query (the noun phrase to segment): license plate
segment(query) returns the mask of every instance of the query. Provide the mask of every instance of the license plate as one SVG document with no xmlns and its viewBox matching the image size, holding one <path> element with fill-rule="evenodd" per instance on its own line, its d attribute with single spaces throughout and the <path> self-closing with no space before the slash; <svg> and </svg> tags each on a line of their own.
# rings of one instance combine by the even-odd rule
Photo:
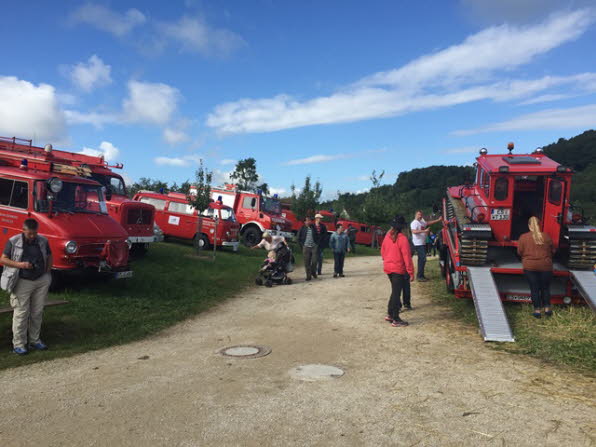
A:
<svg viewBox="0 0 596 447">
<path fill-rule="evenodd" d="M 510 220 L 510 209 L 498 208 L 491 210 L 491 220 Z"/>
<path fill-rule="evenodd" d="M 133 277 L 133 271 L 125 271 L 121 272 L 116 272 L 114 275 L 115 279 L 122 279 L 129 278 Z"/>
<path fill-rule="evenodd" d="M 530 301 L 531 299 L 531 297 L 529 296 L 517 295 L 506 295 L 506 299 L 512 301 Z"/>
</svg>

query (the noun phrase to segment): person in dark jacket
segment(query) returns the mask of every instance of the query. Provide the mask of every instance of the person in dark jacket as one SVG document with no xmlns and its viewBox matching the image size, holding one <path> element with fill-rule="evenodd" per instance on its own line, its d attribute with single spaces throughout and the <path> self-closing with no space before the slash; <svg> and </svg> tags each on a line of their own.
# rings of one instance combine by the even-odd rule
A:
<svg viewBox="0 0 596 447">
<path fill-rule="evenodd" d="M 317 278 L 317 260 L 318 248 L 320 241 L 320 234 L 316 229 L 310 217 L 305 217 L 304 224 L 298 233 L 298 243 L 303 252 L 306 277 L 306 281 L 310 281 L 312 277 Z"/>
<path fill-rule="evenodd" d="M 315 214 L 315 221 L 314 225 L 316 230 L 319 235 L 319 240 L 317 256 L 317 274 L 320 275 L 322 274 L 322 268 L 324 253 L 324 249 L 328 248 L 329 240 L 329 235 L 326 226 L 322 222 L 323 215 L 319 214 Z"/>
</svg>

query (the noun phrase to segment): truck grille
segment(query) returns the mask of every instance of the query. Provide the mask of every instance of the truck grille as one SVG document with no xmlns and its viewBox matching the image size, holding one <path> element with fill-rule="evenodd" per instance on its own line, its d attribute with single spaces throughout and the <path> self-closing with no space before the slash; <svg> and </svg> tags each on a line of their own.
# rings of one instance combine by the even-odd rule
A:
<svg viewBox="0 0 596 447">
<path fill-rule="evenodd" d="M 128 210 L 126 222 L 127 225 L 149 225 L 152 223 L 153 211 L 145 209 L 137 208 L 133 208 Z"/>
</svg>

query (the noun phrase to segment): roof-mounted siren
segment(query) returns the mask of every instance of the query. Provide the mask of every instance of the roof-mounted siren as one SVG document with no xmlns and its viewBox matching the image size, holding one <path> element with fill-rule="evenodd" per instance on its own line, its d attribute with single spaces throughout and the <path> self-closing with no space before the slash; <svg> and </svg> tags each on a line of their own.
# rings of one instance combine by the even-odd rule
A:
<svg viewBox="0 0 596 447">
<path fill-rule="evenodd" d="M 49 154 L 50 153 L 52 152 L 53 148 L 52 144 L 46 144 L 44 148 L 44 151 Z"/>
<path fill-rule="evenodd" d="M 542 147 L 537 147 L 534 151 L 533 153 L 536 154 L 542 154 L 544 152 Z"/>
<path fill-rule="evenodd" d="M 480 155 L 482 156 L 487 155 L 488 151 L 486 148 L 481 148 L 479 152 Z"/>
<path fill-rule="evenodd" d="M 509 142 L 507 146 L 508 152 L 509 150 L 509 155 L 512 155 L 512 153 L 514 149 L 514 144 L 513 142 Z"/>
</svg>

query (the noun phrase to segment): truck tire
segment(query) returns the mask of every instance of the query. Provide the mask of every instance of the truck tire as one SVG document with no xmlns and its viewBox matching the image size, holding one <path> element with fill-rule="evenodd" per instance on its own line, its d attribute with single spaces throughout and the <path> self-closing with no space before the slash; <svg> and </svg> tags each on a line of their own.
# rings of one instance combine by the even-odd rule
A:
<svg viewBox="0 0 596 447">
<path fill-rule="evenodd" d="M 251 247 L 257 244 L 261 241 L 261 237 L 262 233 L 258 228 L 254 227 L 250 227 L 244 231 L 242 239 L 245 246 Z"/>
<path fill-rule="evenodd" d="M 204 234 L 196 234 L 193 240 L 193 244 L 196 249 L 200 248 L 201 249 L 208 249 L 210 248 L 210 244 L 208 239 L 206 235 Z"/>
</svg>

